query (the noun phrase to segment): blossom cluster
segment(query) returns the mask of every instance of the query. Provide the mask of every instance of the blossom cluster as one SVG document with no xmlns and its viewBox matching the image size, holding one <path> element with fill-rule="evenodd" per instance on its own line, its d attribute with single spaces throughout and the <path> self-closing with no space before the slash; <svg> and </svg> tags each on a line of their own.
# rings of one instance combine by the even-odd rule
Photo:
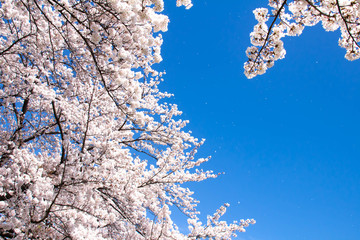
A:
<svg viewBox="0 0 360 240">
<path fill-rule="evenodd" d="M 0 238 L 8 239 L 194 239 L 194 233 L 181 233 L 172 219 L 171 210 L 177 208 L 192 219 L 198 219 L 197 200 L 192 197 L 193 192 L 186 188 L 182 183 L 200 181 L 218 176 L 211 171 L 203 171 L 200 166 L 210 158 L 195 158 L 196 150 L 204 143 L 183 129 L 189 121 L 180 119 L 181 112 L 176 105 L 164 103 L 172 95 L 159 90 L 158 86 L 164 74 L 155 70 L 152 65 L 161 61 L 162 32 L 167 30 L 169 18 L 161 13 L 164 8 L 164 0 L 104 0 L 94 1 L 72 0 L 2 0 L 0 7 L 0 148 Z M 215 224 L 218 231 L 201 231 L 201 237 L 224 239 L 247 226 L 249 221 L 230 224 Z M 191 7 L 191 0 L 177 0 L 177 6 Z M 202 228 L 197 220 L 195 229 Z M 224 233 L 223 237 L 217 236 L 218 232 Z"/>
<path fill-rule="evenodd" d="M 327 31 L 334 31 L 340 28 L 341 34 L 338 45 L 346 49 L 345 58 L 352 61 L 360 58 L 360 0 L 322 0 L 318 1 L 310 0 L 269 0 L 270 13 L 267 8 L 259 8 L 254 10 L 255 17 L 258 22 L 250 36 L 252 46 L 246 50 L 248 60 L 244 65 L 244 73 L 249 79 L 265 73 L 267 69 L 273 66 L 275 61 L 284 58 L 286 52 L 283 46 L 282 38 L 286 36 L 300 36 L 305 26 L 313 26 L 321 22 L 323 27 Z M 271 19 L 270 25 L 266 24 Z"/>
</svg>

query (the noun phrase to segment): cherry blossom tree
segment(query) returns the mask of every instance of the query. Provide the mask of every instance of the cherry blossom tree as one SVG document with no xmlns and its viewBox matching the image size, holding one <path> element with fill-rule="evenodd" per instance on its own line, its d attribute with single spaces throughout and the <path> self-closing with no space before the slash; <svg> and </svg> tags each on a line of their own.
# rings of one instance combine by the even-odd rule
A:
<svg viewBox="0 0 360 240">
<path fill-rule="evenodd" d="M 265 73 L 267 69 L 273 66 L 276 60 L 284 58 L 286 52 L 283 46 L 284 45 L 281 39 L 285 36 L 296 36 L 300 35 L 306 26 L 313 26 L 320 22 L 326 31 L 334 31 L 340 28 L 341 36 L 338 45 L 346 49 L 345 58 L 351 61 L 360 58 L 360 0 L 269 0 L 270 13 L 267 8 L 259 8 L 254 10 L 254 14 L 258 24 L 254 26 L 254 30 L 250 35 L 251 42 L 252 46 L 247 49 L 246 53 L 249 59 L 244 65 L 245 75 L 249 78 Z M 270 24 L 266 23 L 271 19 Z"/>
<path fill-rule="evenodd" d="M 168 17 L 160 13 L 165 6 L 162 0 L 1 0 L 0 13 L 0 113 L 0 238 L 6 239 L 229 239 L 255 220 L 243 220 L 229 224 L 220 220 L 228 205 L 223 206 L 212 216 L 208 216 L 206 223 L 201 223 L 196 207 L 198 203 L 183 183 L 201 181 L 218 176 L 210 171 L 203 171 L 199 166 L 210 158 L 195 158 L 196 150 L 204 143 L 183 129 L 188 122 L 179 118 L 180 112 L 176 105 L 165 103 L 170 94 L 158 90 L 163 74 L 151 67 L 162 60 L 160 52 L 162 41 L 161 31 L 167 31 Z M 189 232 L 180 232 L 172 218 L 171 211 L 176 209 L 188 216 Z M 191 7 L 191 0 L 177 0 L 177 6 Z"/>
</svg>

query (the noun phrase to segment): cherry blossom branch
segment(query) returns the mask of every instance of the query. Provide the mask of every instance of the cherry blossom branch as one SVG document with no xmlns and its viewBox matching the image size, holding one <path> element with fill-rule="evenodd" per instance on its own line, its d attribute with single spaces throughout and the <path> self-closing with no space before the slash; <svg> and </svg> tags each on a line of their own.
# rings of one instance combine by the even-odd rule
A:
<svg viewBox="0 0 360 240">
<path fill-rule="evenodd" d="M 340 8 L 339 2 L 340 1 L 336 0 L 336 4 L 340 15 L 343 21 L 346 28 L 347 32 L 351 38 L 353 43 L 355 43 L 356 46 L 360 48 L 360 45 L 359 45 L 354 37 L 351 32 L 348 25 L 347 21 L 344 17 L 342 13 L 341 6 Z"/>
<path fill-rule="evenodd" d="M 258 53 L 254 61 L 253 60 L 253 65 L 249 71 L 250 73 L 254 71 L 255 64 L 256 64 L 261 54 L 261 53 L 268 42 L 269 38 L 271 34 L 271 31 L 277 19 L 280 15 L 281 12 L 285 5 L 287 1 L 288 0 L 284 0 L 282 4 L 278 10 L 277 9 L 276 15 L 275 15 L 273 20 L 269 28 L 263 44 Z"/>
</svg>

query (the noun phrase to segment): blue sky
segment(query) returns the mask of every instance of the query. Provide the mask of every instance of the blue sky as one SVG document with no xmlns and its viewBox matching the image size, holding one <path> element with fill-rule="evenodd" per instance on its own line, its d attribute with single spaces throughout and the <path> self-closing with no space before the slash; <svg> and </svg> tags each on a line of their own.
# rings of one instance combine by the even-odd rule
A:
<svg viewBox="0 0 360 240">
<path fill-rule="evenodd" d="M 344 59 L 345 50 L 337 46 L 339 32 L 326 32 L 319 26 L 307 28 L 301 36 L 284 38 L 286 58 L 277 62 L 265 75 L 249 80 L 243 75 L 243 64 L 246 60 L 245 50 L 250 44 L 249 35 L 256 22 L 252 13 L 253 9 L 267 5 L 267 1 L 252 1 L 230 0 L 225 2 L 210 0 L 196 1 L 190 10 L 175 7 L 175 1 L 166 1 L 165 12 L 170 18 L 169 31 L 163 34 L 164 40 L 162 51 L 163 61 L 157 68 L 166 70 L 165 80 L 159 89 L 176 94 L 170 101 L 177 104 L 184 113 L 182 118 L 190 120 L 189 128 L 197 138 L 206 138 L 206 142 L 199 152 L 199 157 L 211 155 L 212 159 L 203 168 L 226 173 L 216 179 L 190 185 L 196 196 L 200 201 L 199 209 L 205 218 L 225 202 L 232 204 L 224 218 L 230 221 L 245 218 L 255 218 L 258 223 L 247 228 L 247 232 L 239 235 L 238 239 L 249 240 L 360 240 L 360 61 L 350 62 Z M 177 221 L 180 227 L 185 226 L 181 223 L 184 219 L 179 216 Z"/>
</svg>

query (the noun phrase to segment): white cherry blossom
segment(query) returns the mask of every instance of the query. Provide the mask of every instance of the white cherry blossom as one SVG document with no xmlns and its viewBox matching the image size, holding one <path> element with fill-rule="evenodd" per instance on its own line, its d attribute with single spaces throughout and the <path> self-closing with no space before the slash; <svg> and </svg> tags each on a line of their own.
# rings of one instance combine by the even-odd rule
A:
<svg viewBox="0 0 360 240">
<path fill-rule="evenodd" d="M 246 53 L 248 57 L 248 61 L 244 64 L 244 72 L 247 77 L 251 78 L 264 73 L 269 68 L 273 66 L 275 60 L 284 58 L 285 52 L 283 45 L 280 39 L 285 36 L 300 36 L 305 26 L 313 26 L 320 22 L 326 31 L 334 31 L 340 28 L 341 36 L 338 45 L 346 49 L 345 58 L 351 61 L 360 58 L 360 0 L 354 0 L 269 0 L 270 12 L 265 8 L 259 8 L 254 10 L 255 18 L 259 23 L 254 27 L 254 31 L 250 35 L 251 43 L 253 46 L 249 47 Z M 267 26 L 266 23 L 271 19 L 270 23 Z M 257 50 L 253 49 L 255 45 Z"/>
<path fill-rule="evenodd" d="M 102 0 L 94 1 L 72 0 L 2 0 L 0 8 L 0 109 L 1 113 L 0 124 L 0 238 L 5 239 L 194 239 L 201 238 L 228 239 L 238 231 L 242 231 L 254 220 L 246 220 L 228 224 L 218 218 L 225 213 L 225 207 L 221 207 L 205 224 L 200 223 L 197 208 L 198 201 L 192 197 L 193 192 L 182 185 L 186 182 L 195 182 L 218 176 L 211 171 L 205 171 L 199 166 L 210 158 L 196 158 L 195 154 L 204 141 L 196 139 L 184 129 L 188 122 L 180 118 L 181 113 L 175 104 L 167 104 L 166 99 L 172 95 L 158 90 L 163 74 L 155 70 L 153 64 L 161 61 L 162 30 L 166 32 L 169 18 L 161 13 L 164 8 L 164 0 Z M 173 221 L 171 211 L 178 209 L 189 217 L 190 233 L 181 233 Z M 177 6 L 191 7 L 191 0 L 177 0 Z"/>
</svg>

